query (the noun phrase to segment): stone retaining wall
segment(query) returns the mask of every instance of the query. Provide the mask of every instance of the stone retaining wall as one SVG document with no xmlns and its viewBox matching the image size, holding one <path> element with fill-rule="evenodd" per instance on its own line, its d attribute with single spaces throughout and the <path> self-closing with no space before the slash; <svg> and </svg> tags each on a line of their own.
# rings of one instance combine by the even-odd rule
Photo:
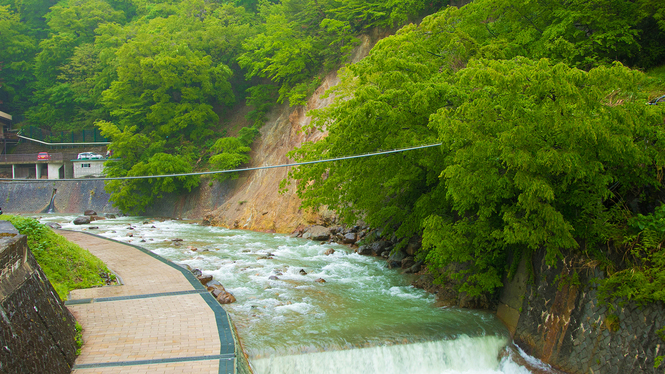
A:
<svg viewBox="0 0 665 374">
<path fill-rule="evenodd" d="M 641 307 L 629 302 L 624 305 L 617 303 L 610 305 L 600 303 L 597 298 L 597 292 L 591 280 L 601 278 L 605 275 L 596 269 L 577 269 L 579 281 L 571 281 L 575 268 L 570 262 L 560 261 L 555 268 L 547 266 L 544 260 L 544 253 L 537 253 L 532 260 L 534 282 L 528 282 L 529 272 L 524 260 L 514 280 L 506 284 L 497 314 L 509 327 L 516 343 L 528 353 L 570 374 L 587 373 L 603 374 L 628 373 L 665 373 L 665 363 L 658 369 L 653 367 L 657 356 L 665 355 L 665 341 L 659 337 L 656 331 L 665 327 L 665 307 L 661 302 Z"/>
<path fill-rule="evenodd" d="M 26 236 L 22 235 L 7 221 L 0 221 L 0 373 L 70 373 L 76 357 L 75 328 L 75 321 L 58 296 L 28 248 Z"/>
</svg>

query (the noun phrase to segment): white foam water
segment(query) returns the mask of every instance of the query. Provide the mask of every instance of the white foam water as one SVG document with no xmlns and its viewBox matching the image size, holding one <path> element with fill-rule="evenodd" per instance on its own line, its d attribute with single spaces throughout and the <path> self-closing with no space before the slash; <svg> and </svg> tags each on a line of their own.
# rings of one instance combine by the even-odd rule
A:
<svg viewBox="0 0 665 374">
<path fill-rule="evenodd" d="M 460 336 L 453 340 L 448 340 L 400 345 L 395 345 L 312 353 L 265 358 L 252 361 L 252 367 L 255 373 L 270 374 L 326 374 L 330 373 L 343 374 L 401 374 L 408 373 L 431 374 L 505 374 L 528 374 L 529 370 L 509 360 L 499 359 L 508 342 L 505 337 L 491 336 L 474 337 Z"/>
</svg>

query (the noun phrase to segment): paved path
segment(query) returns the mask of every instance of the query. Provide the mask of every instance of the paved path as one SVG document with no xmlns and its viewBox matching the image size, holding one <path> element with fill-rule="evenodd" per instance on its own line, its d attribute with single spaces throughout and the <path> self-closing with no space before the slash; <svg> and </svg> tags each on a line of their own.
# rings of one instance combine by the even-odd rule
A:
<svg viewBox="0 0 665 374">
<path fill-rule="evenodd" d="M 66 305 L 82 326 L 84 343 L 81 354 L 76 361 L 73 374 L 110 373 L 236 373 L 235 346 L 229 318 L 219 304 L 190 272 L 142 248 L 84 233 L 59 230 L 58 233 L 88 250 L 107 264 L 123 281 L 123 285 L 72 291 Z"/>
</svg>

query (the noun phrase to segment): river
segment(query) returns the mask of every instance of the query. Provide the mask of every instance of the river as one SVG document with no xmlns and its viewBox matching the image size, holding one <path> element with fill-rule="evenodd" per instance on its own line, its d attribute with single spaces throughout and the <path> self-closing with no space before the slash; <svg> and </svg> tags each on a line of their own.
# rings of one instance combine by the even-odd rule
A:
<svg viewBox="0 0 665 374">
<path fill-rule="evenodd" d="M 58 222 L 65 229 L 89 232 L 143 247 L 172 261 L 200 269 L 205 274 L 210 274 L 237 298 L 237 302 L 223 306 L 233 319 L 254 372 L 258 374 L 269 373 L 401 373 L 554 373 L 547 366 L 523 353 L 511 343 L 506 329 L 491 313 L 453 308 L 437 308 L 434 296 L 409 285 L 411 278 L 386 268 L 386 262 L 372 257 L 361 256 L 342 245 L 315 242 L 280 234 L 272 234 L 201 226 L 193 222 L 174 220 L 157 220 L 141 217 L 125 217 L 96 221 L 89 225 L 73 226 L 74 215 L 37 215 L 41 222 Z M 330 248 L 335 250 L 330 256 L 323 253 Z"/>
</svg>

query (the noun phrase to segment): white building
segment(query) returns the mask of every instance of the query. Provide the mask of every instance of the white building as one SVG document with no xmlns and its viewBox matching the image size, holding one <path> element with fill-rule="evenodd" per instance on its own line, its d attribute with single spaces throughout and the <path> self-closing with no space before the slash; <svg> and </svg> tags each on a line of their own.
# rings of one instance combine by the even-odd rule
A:
<svg viewBox="0 0 665 374">
<path fill-rule="evenodd" d="M 103 176 L 104 162 L 107 160 L 99 159 L 86 159 L 84 160 L 72 160 L 73 166 L 73 173 L 74 178 L 82 178 L 90 176 L 95 177 L 99 177 Z"/>
</svg>

